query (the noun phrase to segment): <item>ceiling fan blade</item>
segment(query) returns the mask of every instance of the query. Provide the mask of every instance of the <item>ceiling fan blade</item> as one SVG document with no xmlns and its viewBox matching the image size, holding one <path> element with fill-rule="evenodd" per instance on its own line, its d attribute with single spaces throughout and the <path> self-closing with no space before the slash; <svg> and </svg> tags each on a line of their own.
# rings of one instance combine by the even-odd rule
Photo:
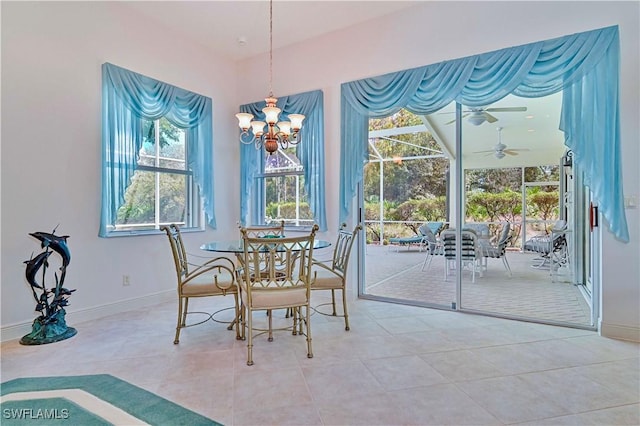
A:
<svg viewBox="0 0 640 426">
<path fill-rule="evenodd" d="M 517 151 L 518 150 L 510 149 L 506 149 L 502 151 L 500 151 L 508 155 L 515 156 L 519 155 Z"/>
<path fill-rule="evenodd" d="M 493 123 L 499 120 L 498 119 L 492 115 L 488 113 L 485 110 L 484 115 L 486 119 L 488 121 L 486 122 Z"/>
<path fill-rule="evenodd" d="M 527 107 L 501 107 L 503 108 L 497 107 L 499 108 L 488 108 L 484 109 L 484 111 L 497 112 L 502 112 L 521 111 L 527 111 Z"/>
<path fill-rule="evenodd" d="M 446 123 L 444 124 L 447 125 L 454 123 L 455 121 L 456 123 L 456 119 L 454 119 Z M 462 115 L 462 118 L 464 118 L 468 116 L 469 114 L 470 113 L 466 113 Z"/>
<path fill-rule="evenodd" d="M 473 152 L 473 154 L 488 153 L 492 153 L 494 152 L 493 148 L 492 150 L 485 150 Z"/>
</svg>

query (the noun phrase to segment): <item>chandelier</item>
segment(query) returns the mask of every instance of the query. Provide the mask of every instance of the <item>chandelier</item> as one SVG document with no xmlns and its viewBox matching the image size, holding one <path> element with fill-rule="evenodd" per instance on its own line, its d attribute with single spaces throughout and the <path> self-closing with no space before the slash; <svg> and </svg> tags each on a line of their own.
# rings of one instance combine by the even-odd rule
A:
<svg viewBox="0 0 640 426">
<path fill-rule="evenodd" d="M 256 149 L 261 149 L 263 145 L 265 149 L 270 155 L 277 151 L 278 147 L 285 149 L 292 145 L 296 145 L 300 140 L 298 137 L 305 116 L 301 114 L 288 114 L 289 121 L 277 121 L 282 110 L 276 106 L 277 99 L 273 95 L 272 87 L 273 49 L 272 37 L 273 29 L 273 0 L 270 0 L 270 22 L 269 83 L 269 95 L 265 100 L 267 106 L 261 110 L 265 116 L 264 121 L 257 120 L 253 120 L 253 115 L 249 113 L 240 113 L 236 114 L 241 129 L 240 140 L 243 144 L 248 144 L 255 143 Z"/>
</svg>

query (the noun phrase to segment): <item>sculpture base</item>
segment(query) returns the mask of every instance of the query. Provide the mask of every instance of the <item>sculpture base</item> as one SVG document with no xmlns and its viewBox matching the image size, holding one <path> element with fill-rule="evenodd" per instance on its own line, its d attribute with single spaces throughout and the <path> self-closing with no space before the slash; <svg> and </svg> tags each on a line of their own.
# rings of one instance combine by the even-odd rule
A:
<svg viewBox="0 0 640 426">
<path fill-rule="evenodd" d="M 35 319 L 32 325 L 32 332 L 22 337 L 19 344 L 28 345 L 38 345 L 51 343 L 67 339 L 77 334 L 77 330 L 66 325 L 65 316 L 66 313 L 64 309 L 61 309 L 51 316 L 52 318 L 45 322 L 44 318 L 42 317 Z"/>
<path fill-rule="evenodd" d="M 71 327 L 67 327 L 67 329 L 63 333 L 56 335 L 42 338 L 36 337 L 32 337 L 31 334 L 22 337 L 19 343 L 23 345 L 39 345 L 57 342 L 63 340 L 70 338 L 77 334 L 77 330 Z"/>
</svg>

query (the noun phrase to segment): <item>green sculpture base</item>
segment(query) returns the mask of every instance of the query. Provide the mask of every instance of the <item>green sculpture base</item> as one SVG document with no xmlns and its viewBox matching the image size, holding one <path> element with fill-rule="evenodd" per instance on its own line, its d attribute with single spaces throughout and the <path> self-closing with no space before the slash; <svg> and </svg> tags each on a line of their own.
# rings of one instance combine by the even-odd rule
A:
<svg viewBox="0 0 640 426">
<path fill-rule="evenodd" d="M 22 337 L 19 344 L 28 345 L 38 345 L 51 343 L 67 339 L 77 334 L 77 329 L 66 326 L 65 315 L 66 313 L 64 309 L 61 309 L 52 315 L 51 319 L 45 322 L 44 318 L 42 317 L 35 319 L 32 325 L 32 332 Z"/>
</svg>

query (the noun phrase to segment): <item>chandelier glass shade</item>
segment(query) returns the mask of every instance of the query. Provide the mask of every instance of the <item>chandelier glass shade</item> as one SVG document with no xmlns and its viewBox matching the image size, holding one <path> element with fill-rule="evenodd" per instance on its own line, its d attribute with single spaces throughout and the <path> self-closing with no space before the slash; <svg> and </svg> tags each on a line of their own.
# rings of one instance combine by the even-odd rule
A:
<svg viewBox="0 0 640 426">
<path fill-rule="evenodd" d="M 299 133 L 305 116 L 301 114 L 288 114 L 289 121 L 277 121 L 282 110 L 276 106 L 277 100 L 273 95 L 272 86 L 273 42 L 272 44 L 273 24 L 273 0 L 270 0 L 270 52 L 269 81 L 270 87 L 269 96 L 265 98 L 266 106 L 262 110 L 264 117 L 264 121 L 260 120 L 253 120 L 253 114 L 247 113 L 240 113 L 236 114 L 239 126 L 242 131 L 240 135 L 240 141 L 244 144 L 248 144 L 255 143 L 256 149 L 260 149 L 264 146 L 265 149 L 270 155 L 277 151 L 279 147 L 285 149 L 300 142 Z"/>
</svg>

